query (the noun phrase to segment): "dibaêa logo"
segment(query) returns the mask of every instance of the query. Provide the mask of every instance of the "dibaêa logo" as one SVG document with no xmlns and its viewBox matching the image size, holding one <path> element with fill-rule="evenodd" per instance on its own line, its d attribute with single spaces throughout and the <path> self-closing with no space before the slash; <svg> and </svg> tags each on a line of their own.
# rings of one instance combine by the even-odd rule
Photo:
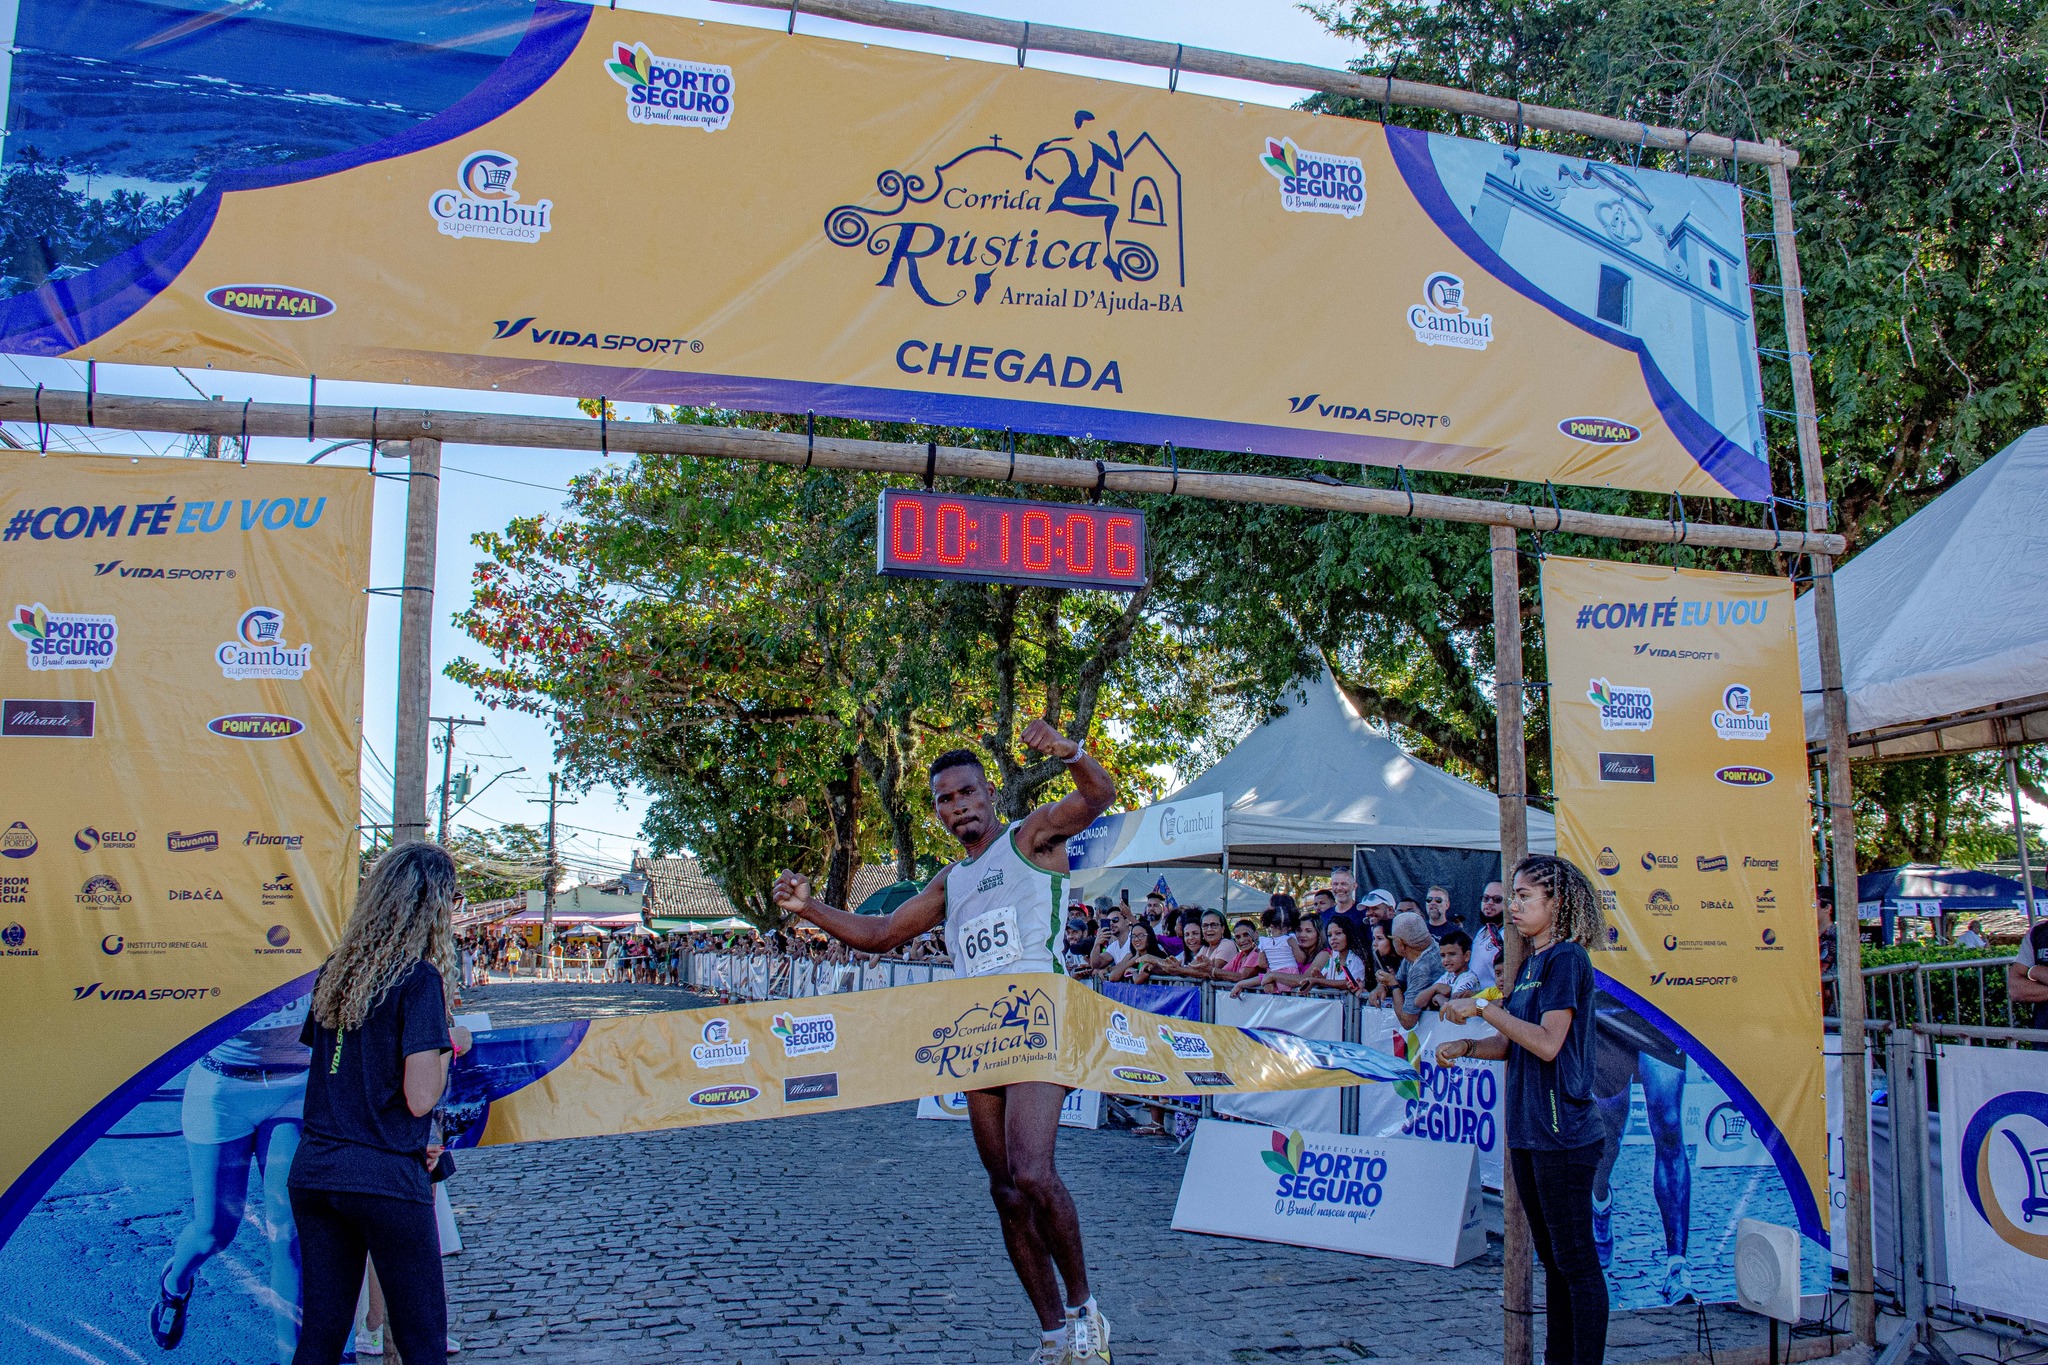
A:
<svg viewBox="0 0 2048 1365">
<path fill-rule="evenodd" d="M 2036 1260 L 2048 1262 L 2048 1231 L 2028 1230 L 2048 1212 L 2048 1093 L 2017 1089 L 1994 1096 L 1976 1111 L 1965 1126 L 1959 1149 L 1960 1171 L 1965 1195 L 1976 1216 L 2005 1244 Z"/>
<path fill-rule="evenodd" d="M 857 251 L 856 261 L 883 261 L 876 287 L 908 290 L 928 306 L 946 308 L 965 302 L 1027 308 L 1093 308 L 1108 312 L 1182 312 L 1179 293 L 1135 289 L 1156 280 L 1174 290 L 1185 286 L 1181 174 L 1150 131 L 1102 128 L 1091 111 L 1077 110 L 1069 130 L 1036 137 L 998 133 L 926 169 L 886 169 L 875 178 L 879 202 L 842 204 L 829 210 L 822 226 L 829 242 Z"/>
<path fill-rule="evenodd" d="M 1754 712 L 1751 688 L 1737 684 L 1725 688 L 1721 707 L 1712 713 L 1711 720 L 1716 733 L 1722 740 L 1766 740 L 1770 733 L 1771 714 Z"/>
<path fill-rule="evenodd" d="M 631 123 L 702 128 L 710 132 L 727 128 L 733 109 L 733 72 L 730 66 L 695 63 L 653 55 L 645 43 L 617 43 L 606 65 L 607 73 L 626 90 L 626 110 Z"/>
<path fill-rule="evenodd" d="M 1589 679 L 1588 699 L 1599 708 L 1600 724 L 1603 731 L 1648 731 L 1654 727 L 1654 699 L 1651 689 L 1612 684 L 1605 678 Z"/>
<path fill-rule="evenodd" d="M 914 1054 L 917 1063 L 933 1067 L 938 1077 L 961 1078 L 984 1075 L 1056 1055 L 1057 1021 L 1055 1002 L 1042 990 L 1013 982 L 992 1002 L 971 1006 L 951 1023 L 932 1030 L 932 1042 L 919 1047 Z"/>
<path fill-rule="evenodd" d="M 712 1018 L 702 1026 L 701 1043 L 690 1048 L 692 1060 L 700 1069 L 738 1065 L 748 1061 L 749 1045 L 745 1038 L 733 1038 L 730 1022 L 723 1018 Z"/>
<path fill-rule="evenodd" d="M 1490 313 L 1473 318 L 1464 302 L 1465 286 L 1460 276 L 1439 271 L 1427 277 L 1424 287 L 1424 302 L 1408 309 L 1407 318 L 1418 342 L 1429 345 L 1484 351 L 1494 337 Z"/>
<path fill-rule="evenodd" d="M 832 1052 L 836 1046 L 836 1017 L 830 1014 L 815 1016 L 795 1016 L 791 1014 L 775 1014 L 771 1024 L 771 1033 L 781 1041 L 786 1056 L 791 1058 Z"/>
<path fill-rule="evenodd" d="M 1361 159 L 1309 151 L 1299 148 L 1290 137 L 1267 139 L 1259 163 L 1278 180 L 1282 208 L 1287 212 L 1333 214 L 1352 219 L 1361 213 L 1367 197 Z"/>
<path fill-rule="evenodd" d="M 514 187 L 520 170 L 516 157 L 494 150 L 472 152 L 460 165 L 457 188 L 436 190 L 429 196 L 429 210 L 440 232 L 451 237 L 533 242 L 551 230 L 552 201 L 543 198 L 531 204 L 521 203 L 521 193 Z"/>
</svg>

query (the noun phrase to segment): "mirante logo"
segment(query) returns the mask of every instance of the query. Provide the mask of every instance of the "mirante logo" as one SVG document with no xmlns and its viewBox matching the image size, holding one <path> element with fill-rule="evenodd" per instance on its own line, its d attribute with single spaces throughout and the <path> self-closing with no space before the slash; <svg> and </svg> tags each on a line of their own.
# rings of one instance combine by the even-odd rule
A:
<svg viewBox="0 0 2048 1365">
<path fill-rule="evenodd" d="M 884 170 L 876 177 L 879 204 L 841 204 L 827 213 L 823 227 L 829 242 L 885 261 L 876 287 L 907 289 L 928 306 L 945 308 L 966 301 L 1027 308 L 1093 308 L 1106 312 L 1181 312 L 1180 294 L 1135 289 L 1155 281 L 1185 288 L 1181 172 L 1150 132 L 1091 127 L 1097 117 L 1085 108 L 1073 113 L 1073 131 L 1040 138 L 1028 156 L 1021 148 L 1032 142 L 997 133 L 924 171 Z"/>
</svg>

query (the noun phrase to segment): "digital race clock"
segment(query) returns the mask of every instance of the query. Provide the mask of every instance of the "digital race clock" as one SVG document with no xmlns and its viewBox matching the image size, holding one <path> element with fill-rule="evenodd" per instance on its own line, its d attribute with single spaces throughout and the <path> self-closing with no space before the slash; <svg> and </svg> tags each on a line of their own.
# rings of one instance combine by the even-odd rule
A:
<svg viewBox="0 0 2048 1365">
<path fill-rule="evenodd" d="M 892 488 L 883 491 L 879 505 L 877 567 L 882 574 L 970 581 L 1134 590 L 1146 585 L 1145 521 L 1141 512 L 1089 504 L 1030 502 Z"/>
</svg>

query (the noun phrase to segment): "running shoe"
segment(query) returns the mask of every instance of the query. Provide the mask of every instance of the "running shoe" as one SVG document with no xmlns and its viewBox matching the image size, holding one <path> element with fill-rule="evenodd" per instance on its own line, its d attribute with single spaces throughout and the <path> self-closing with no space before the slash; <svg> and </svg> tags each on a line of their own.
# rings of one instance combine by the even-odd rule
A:
<svg viewBox="0 0 2048 1365">
<path fill-rule="evenodd" d="M 160 1299 L 151 1312 L 150 1324 L 153 1337 L 159 1347 L 165 1350 L 173 1349 L 179 1345 L 185 1332 L 189 1303 L 197 1281 L 182 1295 L 173 1294 L 167 1286 L 160 1283 Z"/>
<path fill-rule="evenodd" d="M 1592 1227 L 1598 1261 L 1603 1270 L 1611 1266 L 1613 1251 L 1613 1242 L 1611 1218 L 1613 1200 L 1611 1192 L 1606 1199 L 1595 1198 L 1592 1203 Z"/>
<path fill-rule="evenodd" d="M 376 1356 L 381 1357 L 384 1353 L 384 1328 L 380 1326 L 374 1329 L 361 1328 L 356 1331 L 354 1339 L 355 1352 L 359 1356 Z"/>
<path fill-rule="evenodd" d="M 1668 1256 L 1662 1291 L 1665 1304 L 1673 1306 L 1698 1301 L 1690 1279 L 1688 1260 L 1682 1255 Z"/>
<path fill-rule="evenodd" d="M 1098 1361 L 1108 1365 L 1112 1362 L 1109 1324 L 1098 1308 L 1084 1309 L 1068 1310 L 1070 1352 L 1073 1365 L 1095 1365 Z"/>
<path fill-rule="evenodd" d="M 1028 1365 L 1072 1365 L 1071 1343 L 1071 1328 L 1056 1339 L 1042 1342 L 1029 1358 Z"/>
</svg>

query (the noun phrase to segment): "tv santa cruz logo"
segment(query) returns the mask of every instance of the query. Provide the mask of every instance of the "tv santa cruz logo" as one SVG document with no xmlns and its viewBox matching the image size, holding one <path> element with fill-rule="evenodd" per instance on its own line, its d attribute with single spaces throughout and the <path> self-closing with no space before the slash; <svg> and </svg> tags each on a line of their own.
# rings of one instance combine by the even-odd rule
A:
<svg viewBox="0 0 2048 1365">
<path fill-rule="evenodd" d="M 114 615 L 52 612 L 40 601 L 31 606 L 17 605 L 9 630 L 25 643 L 27 667 L 32 671 L 83 669 L 100 672 L 113 664 L 118 646 L 118 627 Z"/>
<path fill-rule="evenodd" d="M 1282 208 L 1287 212 L 1333 214 L 1352 219 L 1361 213 L 1366 199 L 1362 161 L 1358 158 L 1301 150 L 1290 137 L 1267 139 L 1259 163 L 1278 180 Z"/>
<path fill-rule="evenodd" d="M 1765 740 L 1770 733 L 1771 719 L 1769 713 L 1756 713 L 1752 710 L 1753 700 L 1749 687 L 1737 684 L 1725 689 L 1720 709 L 1713 712 L 1711 719 L 1716 734 L 1723 740 Z"/>
<path fill-rule="evenodd" d="M 796 1016 L 789 1014 L 775 1014 L 771 1024 L 771 1033 L 781 1041 L 786 1056 L 791 1058 L 832 1052 L 836 1046 L 836 1017 L 830 1014 L 815 1016 Z"/>
<path fill-rule="evenodd" d="M 214 654 L 225 678 L 233 680 L 271 679 L 299 680 L 311 665 L 311 643 L 291 647 L 285 638 L 283 613 L 271 607 L 259 606 L 243 612 L 237 626 L 237 638 L 220 644 Z"/>
<path fill-rule="evenodd" d="M 727 128 L 733 108 L 733 72 L 730 66 L 702 64 L 657 56 L 643 43 L 618 43 L 606 65 L 607 73 L 626 90 L 626 110 L 631 123 L 704 128 L 708 132 Z"/>
<path fill-rule="evenodd" d="M 543 199 L 527 205 L 514 187 L 520 168 L 516 158 L 503 152 L 487 150 L 471 153 L 460 165 L 457 188 L 436 190 L 429 197 L 429 210 L 442 234 L 454 237 L 533 242 L 551 230 L 552 201 Z"/>
<path fill-rule="evenodd" d="M 1972 1213 L 2005 1244 L 2038 1261 L 2048 1262 L 2048 1093 L 2016 1089 L 1994 1096 L 1975 1112 L 1964 1127 L 1959 1153 L 1961 1182 Z"/>
<path fill-rule="evenodd" d="M 712 1018 L 703 1025 L 701 1033 L 702 1041 L 691 1048 L 692 1059 L 699 1068 L 709 1068 L 743 1064 L 749 1056 L 749 1043 L 743 1038 L 733 1039 L 730 1022 L 723 1018 Z"/>
<path fill-rule="evenodd" d="M 1427 277 L 1424 287 L 1424 302 L 1410 307 L 1407 317 L 1417 341 L 1427 345 L 1484 351 L 1494 337 L 1490 313 L 1473 318 L 1465 303 L 1465 286 L 1460 276 L 1446 272 L 1437 272 Z"/>
<path fill-rule="evenodd" d="M 1654 727 L 1654 699 L 1651 689 L 1616 685 L 1603 678 L 1589 679 L 1588 697 L 1599 709 L 1602 731 L 1648 731 Z"/>
<path fill-rule="evenodd" d="M 1143 1055 L 1150 1051 L 1146 1039 L 1131 1032 L 1129 1025 L 1129 1016 L 1125 1011 L 1117 1010 L 1111 1013 L 1106 1030 L 1106 1038 L 1111 1048 L 1121 1052 Z"/>
</svg>

